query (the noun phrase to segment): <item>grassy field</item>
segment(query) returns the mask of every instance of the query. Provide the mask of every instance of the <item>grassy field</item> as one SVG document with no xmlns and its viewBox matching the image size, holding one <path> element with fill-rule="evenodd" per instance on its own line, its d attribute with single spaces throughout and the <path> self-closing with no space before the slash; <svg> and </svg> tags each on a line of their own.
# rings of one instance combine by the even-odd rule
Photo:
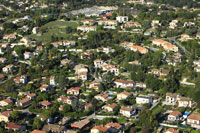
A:
<svg viewBox="0 0 200 133">
<path fill-rule="evenodd" d="M 47 29 L 47 31 L 40 36 L 38 36 L 34 34 L 29 35 L 28 37 L 35 39 L 39 41 L 45 41 L 47 42 L 51 40 L 51 36 L 58 37 L 63 37 L 65 39 L 69 38 L 70 35 L 66 34 L 65 29 L 68 26 L 72 26 L 70 27 L 75 28 L 79 25 L 75 22 L 67 22 L 57 21 L 54 21 L 50 22 L 41 27 L 43 29 Z"/>
</svg>

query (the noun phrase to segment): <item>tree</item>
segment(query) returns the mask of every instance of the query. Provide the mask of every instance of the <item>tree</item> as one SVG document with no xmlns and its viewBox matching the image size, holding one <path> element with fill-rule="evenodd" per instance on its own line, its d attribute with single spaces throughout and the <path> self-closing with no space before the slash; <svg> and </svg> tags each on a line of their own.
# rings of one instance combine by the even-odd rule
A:
<svg viewBox="0 0 200 133">
<path fill-rule="evenodd" d="M 21 113 L 18 111 L 13 111 L 11 114 L 12 119 L 17 120 L 20 118 Z"/>
<path fill-rule="evenodd" d="M 73 30 L 74 29 L 70 26 L 67 26 L 66 29 L 66 33 L 68 34 L 72 32 Z"/>
<path fill-rule="evenodd" d="M 36 129 L 40 129 L 41 128 L 43 124 L 39 117 L 36 117 L 34 120 L 33 124 L 33 128 Z"/>
</svg>

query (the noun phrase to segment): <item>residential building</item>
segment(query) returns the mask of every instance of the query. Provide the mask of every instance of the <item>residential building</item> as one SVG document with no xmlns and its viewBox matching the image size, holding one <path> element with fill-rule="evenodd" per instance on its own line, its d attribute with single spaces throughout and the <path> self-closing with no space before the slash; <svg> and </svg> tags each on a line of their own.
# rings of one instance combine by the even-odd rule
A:
<svg viewBox="0 0 200 133">
<path fill-rule="evenodd" d="M 51 107 L 52 103 L 48 101 L 41 101 L 40 104 L 42 107 L 42 108 L 47 109 L 50 107 Z"/>
<path fill-rule="evenodd" d="M 49 85 L 45 84 L 44 84 L 40 87 L 40 91 L 43 92 L 48 92 L 46 91 L 50 90 L 51 87 Z"/>
<path fill-rule="evenodd" d="M 25 52 L 24 55 L 24 59 L 29 59 L 33 56 L 35 55 L 31 52 Z"/>
<path fill-rule="evenodd" d="M 170 128 L 166 130 L 165 133 L 179 133 L 179 130 L 175 130 L 174 128 Z"/>
<path fill-rule="evenodd" d="M 165 50 L 169 52 L 169 51 L 178 52 L 178 47 L 166 41 L 159 39 L 155 39 L 152 41 L 152 45 L 160 46 L 164 48 Z"/>
<path fill-rule="evenodd" d="M 57 100 L 57 101 L 62 103 L 65 104 L 66 103 L 70 105 L 74 104 L 79 100 L 77 98 L 73 96 L 73 97 L 60 96 Z"/>
<path fill-rule="evenodd" d="M 120 79 L 116 79 L 114 82 L 117 88 L 133 88 L 135 86 L 135 82 L 133 81 L 128 81 Z"/>
<path fill-rule="evenodd" d="M 56 85 L 55 76 L 51 76 L 50 79 L 50 85 L 55 86 Z"/>
<path fill-rule="evenodd" d="M 0 113 L 0 122 L 4 122 L 3 121 L 6 123 L 10 121 L 12 111 L 7 111 Z"/>
<path fill-rule="evenodd" d="M 12 100 L 7 98 L 8 99 L 5 99 L 0 101 L 0 106 L 4 106 L 3 107 L 14 103 L 13 102 Z"/>
<path fill-rule="evenodd" d="M 151 97 L 144 95 L 140 95 L 136 97 L 136 103 L 139 104 L 152 104 L 153 100 L 152 97 Z"/>
<path fill-rule="evenodd" d="M 173 105 L 173 106 L 177 104 L 177 94 L 175 93 L 166 93 L 166 97 L 165 101 L 167 105 Z"/>
<path fill-rule="evenodd" d="M 35 93 L 31 93 L 26 96 L 26 97 L 30 99 L 31 100 L 35 99 L 37 97 Z"/>
<path fill-rule="evenodd" d="M 105 65 L 104 60 L 98 59 L 97 59 L 93 61 L 94 63 L 95 68 L 99 68 L 103 67 L 104 63 Z"/>
<path fill-rule="evenodd" d="M 82 129 L 90 123 L 90 121 L 86 119 L 76 122 L 72 123 L 71 126 L 72 127 L 80 129 Z"/>
<path fill-rule="evenodd" d="M 126 91 L 122 92 L 118 94 L 117 95 L 117 100 L 124 100 L 131 96 L 132 96 L 132 94 L 128 92 L 124 92 Z"/>
<path fill-rule="evenodd" d="M 200 114 L 196 113 L 192 113 L 194 114 L 190 114 L 187 119 L 187 124 L 194 128 L 200 129 Z"/>
<path fill-rule="evenodd" d="M 25 107 L 31 104 L 31 100 L 30 99 L 26 97 L 27 98 L 25 98 L 21 100 L 17 101 L 16 105 L 18 106 Z"/>
<path fill-rule="evenodd" d="M 108 133 L 109 132 L 109 128 L 105 127 L 102 125 L 97 125 L 99 126 L 95 126 L 91 129 L 90 133 L 102 133 L 100 132 L 104 133 Z"/>
<path fill-rule="evenodd" d="M 89 88 L 97 89 L 97 91 L 101 82 L 99 81 L 93 81 L 89 84 Z"/>
<path fill-rule="evenodd" d="M 98 25 L 102 25 L 111 26 L 117 26 L 118 24 L 119 23 L 115 20 L 99 20 L 98 23 Z"/>
<path fill-rule="evenodd" d="M 94 97 L 94 98 L 98 100 L 100 100 L 104 102 L 107 102 L 109 100 L 109 96 L 106 94 L 99 94 Z"/>
<path fill-rule="evenodd" d="M 175 111 L 171 112 L 168 116 L 168 120 L 171 121 L 175 121 L 179 120 L 179 119 L 181 116 L 181 112 L 177 111 Z"/>
<path fill-rule="evenodd" d="M 73 87 L 67 90 L 67 94 L 75 95 L 79 95 L 80 91 L 80 87 Z"/>
<path fill-rule="evenodd" d="M 0 64 L 2 64 L 6 63 L 7 59 L 3 57 L 1 57 L 0 60 Z"/>
<path fill-rule="evenodd" d="M 79 26 L 78 25 L 77 30 L 79 30 L 83 32 L 96 31 L 96 26 L 88 26 L 84 25 L 83 26 Z"/>
<path fill-rule="evenodd" d="M 125 23 L 128 22 L 128 16 L 117 16 L 116 18 L 117 22 L 121 23 Z"/>
<path fill-rule="evenodd" d="M 133 46 L 129 47 L 129 49 L 135 52 L 137 51 L 142 54 L 144 54 L 148 53 L 148 49 L 140 46 L 135 45 L 131 45 Z"/>
<path fill-rule="evenodd" d="M 9 123 L 7 123 L 5 127 L 5 128 L 9 130 L 10 129 L 14 130 L 15 132 L 21 130 L 25 128 L 20 125 L 16 124 L 12 122 Z"/>
<path fill-rule="evenodd" d="M 28 79 L 26 75 L 22 75 L 22 76 L 14 78 L 14 82 L 17 84 L 22 83 L 22 84 L 26 84 L 28 81 Z"/>
<path fill-rule="evenodd" d="M 113 104 L 106 105 L 105 104 L 102 108 L 108 112 L 113 112 L 114 110 L 118 105 L 115 103 L 111 103 Z"/>
<path fill-rule="evenodd" d="M 14 65 L 10 64 L 11 65 L 8 65 L 2 68 L 2 71 L 5 73 L 13 72 L 11 71 L 14 69 Z"/>
<path fill-rule="evenodd" d="M 120 109 L 120 114 L 124 115 L 122 116 L 130 117 L 135 114 L 135 111 L 133 107 L 128 107 L 122 106 Z"/>
</svg>

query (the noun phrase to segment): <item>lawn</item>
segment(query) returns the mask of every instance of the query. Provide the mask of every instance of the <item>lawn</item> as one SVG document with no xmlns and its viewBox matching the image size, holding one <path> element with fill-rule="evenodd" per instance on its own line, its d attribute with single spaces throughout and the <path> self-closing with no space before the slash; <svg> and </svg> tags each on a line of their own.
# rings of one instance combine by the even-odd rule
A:
<svg viewBox="0 0 200 133">
<path fill-rule="evenodd" d="M 65 29 L 67 26 L 72 26 L 70 27 L 75 28 L 79 25 L 75 22 L 69 22 L 57 21 L 54 21 L 50 22 L 41 27 L 41 28 L 46 29 L 48 30 L 40 36 L 33 34 L 29 35 L 28 37 L 35 39 L 39 41 L 44 41 L 49 42 L 51 40 L 51 36 L 57 37 L 61 37 L 65 39 L 69 38 L 71 36 L 68 34 L 66 34 Z"/>
</svg>

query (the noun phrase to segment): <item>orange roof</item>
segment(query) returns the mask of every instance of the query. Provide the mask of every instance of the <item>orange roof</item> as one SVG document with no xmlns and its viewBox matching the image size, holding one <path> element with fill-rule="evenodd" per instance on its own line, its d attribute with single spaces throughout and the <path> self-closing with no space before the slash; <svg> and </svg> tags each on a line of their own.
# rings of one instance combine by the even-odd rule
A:
<svg viewBox="0 0 200 133">
<path fill-rule="evenodd" d="M 130 46 L 134 49 L 136 49 L 140 52 L 145 51 L 143 50 L 148 50 L 145 48 L 140 46 L 134 45 Z"/>
<path fill-rule="evenodd" d="M 52 104 L 50 102 L 46 101 L 41 101 L 43 102 L 39 102 L 44 106 L 50 106 Z"/>
<path fill-rule="evenodd" d="M 120 79 L 117 79 L 113 82 L 119 82 L 125 84 L 133 84 L 135 82 L 133 81 L 128 81 Z"/>
<path fill-rule="evenodd" d="M 167 132 L 175 133 L 179 133 L 179 131 L 172 128 L 170 128 L 165 132 L 169 131 Z"/>
<path fill-rule="evenodd" d="M 128 107 L 122 106 L 120 110 L 128 111 L 132 111 L 133 109 L 130 107 Z"/>
<path fill-rule="evenodd" d="M 67 92 L 72 91 L 80 91 L 80 87 L 71 87 L 71 88 L 67 90 Z"/>
<path fill-rule="evenodd" d="M 21 126 L 16 124 L 12 122 L 8 123 L 6 126 L 6 128 L 11 129 L 20 129 L 21 127 Z"/>
<path fill-rule="evenodd" d="M 189 115 L 188 119 L 196 120 L 200 120 L 200 114 L 193 114 Z"/>
<path fill-rule="evenodd" d="M 125 91 L 120 93 L 128 96 L 129 96 L 132 94 L 130 93 Z"/>
<path fill-rule="evenodd" d="M 0 114 L 8 117 L 12 116 L 11 115 L 12 111 L 4 111 L 6 112 L 3 112 Z"/>
<path fill-rule="evenodd" d="M 109 105 L 105 105 L 104 107 L 109 107 L 113 109 L 118 106 L 117 105 L 116 103 L 113 103 Z"/>
<path fill-rule="evenodd" d="M 120 124 L 116 123 L 108 123 L 104 126 L 108 128 L 113 127 L 117 129 L 120 129 L 122 126 Z"/>
<path fill-rule="evenodd" d="M 27 102 L 31 100 L 29 98 L 25 98 L 21 100 L 19 100 L 20 104 L 21 102 L 22 104 Z"/>
<path fill-rule="evenodd" d="M 109 128 L 102 126 L 104 125 L 97 125 L 99 126 L 95 126 L 91 129 L 96 129 L 102 131 L 102 132 L 106 132 L 108 129 Z"/>
<path fill-rule="evenodd" d="M 36 129 L 31 132 L 32 133 L 46 133 L 46 131 L 36 130 Z"/>
<path fill-rule="evenodd" d="M 8 99 L 4 99 L 3 101 L 9 104 L 10 103 L 12 103 L 12 100 Z"/>
<path fill-rule="evenodd" d="M 177 117 L 182 113 L 178 111 L 174 111 L 169 114 L 170 115 Z"/>
</svg>

